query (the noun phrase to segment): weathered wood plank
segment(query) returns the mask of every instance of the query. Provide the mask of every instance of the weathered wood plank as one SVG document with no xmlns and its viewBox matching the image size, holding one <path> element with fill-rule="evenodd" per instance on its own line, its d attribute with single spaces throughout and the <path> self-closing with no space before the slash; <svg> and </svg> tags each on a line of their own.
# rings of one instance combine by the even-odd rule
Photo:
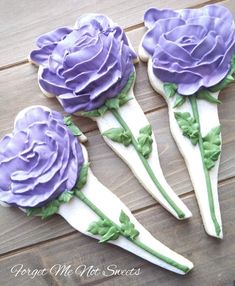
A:
<svg viewBox="0 0 235 286">
<path fill-rule="evenodd" d="M 0 33 L 3 40 L 0 43 L 0 49 L 2 56 L 0 60 L 0 66 L 11 64 L 26 58 L 28 53 L 34 48 L 35 38 L 44 33 L 60 26 L 69 25 L 73 25 L 77 17 L 85 13 L 102 13 L 108 15 L 116 22 L 125 27 L 133 26 L 142 22 L 143 14 L 146 9 L 153 6 L 159 7 L 183 8 L 189 6 L 195 6 L 207 2 L 206 0 L 190 0 L 192 1 L 185 0 L 177 1 L 171 0 L 159 1 L 161 0 L 133 1 L 114 1 L 111 5 L 109 0 L 104 0 L 98 1 L 94 0 L 84 1 L 80 0 L 76 1 L 70 0 L 65 1 L 61 0 L 42 1 L 38 0 L 31 1 L 27 0 L 16 1 L 12 0 L 2 0 L 0 3 L 0 18 L 1 22 L 0 29 Z"/>
<path fill-rule="evenodd" d="M 159 205 L 140 212 L 136 215 L 137 219 L 156 237 L 165 243 L 170 247 L 192 260 L 195 264 L 195 269 L 190 273 L 184 277 L 169 272 L 159 268 L 135 256 L 113 246 L 99 244 L 95 241 L 76 232 L 68 237 L 61 238 L 47 243 L 35 246 L 16 254 L 5 257 L 0 260 L 0 284 L 12 286 L 16 280 L 18 285 L 32 285 L 32 280 L 25 275 L 16 278 L 10 273 L 10 269 L 15 265 L 19 263 L 32 269 L 37 268 L 45 268 L 50 269 L 54 264 L 71 265 L 71 269 L 75 269 L 78 266 L 84 264 L 88 266 L 92 265 L 102 270 L 106 270 L 106 274 L 111 274 L 107 270 L 108 265 L 114 264 L 121 269 L 125 269 L 140 268 L 141 274 L 138 276 L 128 276 L 105 277 L 101 274 L 87 277 L 73 274 L 69 277 L 61 276 L 48 275 L 41 277 L 34 278 L 33 282 L 37 285 L 126 285 L 147 285 L 165 285 L 169 286 L 188 285 L 211 285 L 215 286 L 231 284 L 234 279 L 235 247 L 234 241 L 235 239 L 235 214 L 233 206 L 235 202 L 235 192 L 234 194 L 235 179 L 224 182 L 220 186 L 220 197 L 224 228 L 225 237 L 223 241 L 216 240 L 206 235 L 203 228 L 194 195 L 184 199 L 186 204 L 190 207 L 194 216 L 191 220 L 183 222 L 176 221 L 168 213 L 163 212 Z"/>
</svg>

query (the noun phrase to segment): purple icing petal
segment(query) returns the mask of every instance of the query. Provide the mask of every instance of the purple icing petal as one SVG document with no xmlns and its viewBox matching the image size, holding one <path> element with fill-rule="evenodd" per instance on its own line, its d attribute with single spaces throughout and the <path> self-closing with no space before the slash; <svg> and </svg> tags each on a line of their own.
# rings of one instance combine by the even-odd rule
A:
<svg viewBox="0 0 235 286">
<path fill-rule="evenodd" d="M 172 18 L 174 19 L 166 19 L 160 20 L 154 24 L 154 27 L 147 32 L 144 38 L 143 45 L 143 46 L 147 52 L 151 55 L 153 55 L 154 51 L 155 48 L 158 43 L 159 40 L 162 35 L 178 26 L 184 25 L 185 23 L 182 19 L 176 18 Z"/>
<path fill-rule="evenodd" d="M 35 50 L 31 52 L 30 57 L 31 60 L 35 63 L 39 65 L 46 65 L 48 61 L 48 59 L 50 55 L 54 49 L 56 45 L 57 44 L 52 44 L 50 45 L 44 46 L 43 49 L 39 50 Z"/>
<path fill-rule="evenodd" d="M 40 76 L 39 81 L 40 84 L 43 89 L 50 93 L 55 95 L 59 95 L 65 93 L 72 92 L 72 90 L 70 88 L 66 87 L 66 85 L 63 78 L 56 76 L 56 74 L 49 72 L 51 71 L 47 68 L 44 68 Z"/>
<path fill-rule="evenodd" d="M 178 84 L 178 92 L 183 95 L 189 95 L 193 94 L 203 87 L 209 87 L 214 85 L 221 81 L 229 72 L 231 59 L 235 52 L 235 35 L 234 31 L 233 18 L 228 9 L 220 5 L 209 5 L 199 9 L 186 9 L 176 12 L 169 9 L 165 10 L 149 9 L 145 14 L 145 24 L 149 29 L 144 38 L 142 44 L 145 50 L 152 56 L 153 68 L 153 72 L 158 78 L 164 82 L 172 82 Z"/>
<path fill-rule="evenodd" d="M 144 15 L 144 20 L 145 26 L 149 29 L 150 29 L 154 26 L 155 22 L 160 21 L 158 20 L 162 19 L 179 18 L 179 16 L 178 12 L 168 9 L 160 10 L 155 8 L 151 8 L 147 10 Z"/>
<path fill-rule="evenodd" d="M 74 113 L 77 111 L 77 107 L 78 103 L 80 105 L 82 110 L 84 110 L 87 108 L 90 97 L 90 95 L 88 94 L 82 94 L 76 95 L 72 93 L 66 93 L 68 94 L 63 94 L 59 95 L 59 100 L 67 113 Z"/>
<path fill-rule="evenodd" d="M 25 208 L 29 207 L 42 206 L 58 196 L 66 190 L 71 190 L 75 184 L 84 161 L 82 150 L 80 145 L 67 126 L 64 125 L 62 115 L 57 112 L 48 110 L 42 107 L 33 107 L 25 112 L 22 116 L 17 119 L 13 133 L 4 137 L 0 142 L 0 192 L 1 200 L 11 205 Z"/>
<path fill-rule="evenodd" d="M 97 14 L 87 14 L 78 19 L 73 30 L 59 29 L 41 36 L 40 39 L 40 49 L 32 52 L 30 57 L 35 61 L 45 66 L 39 79 L 39 83 L 44 90 L 59 97 L 60 102 L 66 111 L 70 113 L 78 111 L 89 111 L 101 107 L 107 99 L 117 96 L 121 91 L 127 82 L 131 74 L 134 70 L 133 62 L 137 57 L 134 51 L 129 47 L 127 38 L 122 28 L 111 22 L 106 16 Z M 54 45 L 51 50 L 52 44 Z"/>
<path fill-rule="evenodd" d="M 48 45 L 54 44 L 60 41 L 67 35 L 72 32 L 72 28 L 67 27 L 63 27 L 47 33 L 42 36 L 38 37 L 36 43 L 39 48 L 41 48 Z"/>
</svg>

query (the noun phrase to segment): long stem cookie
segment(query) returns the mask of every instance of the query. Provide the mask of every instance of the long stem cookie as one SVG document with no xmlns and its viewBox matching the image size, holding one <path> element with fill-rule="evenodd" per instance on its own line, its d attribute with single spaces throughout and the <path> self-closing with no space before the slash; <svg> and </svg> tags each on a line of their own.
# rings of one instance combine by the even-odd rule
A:
<svg viewBox="0 0 235 286">
<path fill-rule="evenodd" d="M 72 123 L 70 118 L 65 118 L 59 113 L 42 106 L 35 106 L 22 111 L 17 115 L 13 132 L 3 138 L 0 142 L 0 200 L 5 204 L 19 208 L 29 215 L 34 215 L 46 218 L 58 213 L 72 226 L 80 232 L 96 239 L 101 243 L 109 242 L 129 251 L 157 265 L 182 275 L 190 271 L 193 265 L 190 261 L 171 250 L 157 240 L 137 221 L 128 208 L 93 175 L 89 165 L 87 152 L 84 146 L 78 142 L 77 137 L 83 136 L 79 129 Z"/>
<path fill-rule="evenodd" d="M 226 7 L 218 5 L 209 5 L 199 9 L 187 9 L 175 11 L 169 9 L 161 10 L 151 8 L 146 12 L 144 17 L 145 25 L 148 29 L 139 46 L 139 54 L 141 59 L 148 62 L 148 73 L 151 84 L 156 91 L 164 97 L 168 105 L 170 126 L 172 134 L 184 158 L 193 184 L 206 232 L 210 235 L 219 238 L 223 237 L 221 218 L 218 196 L 217 186 L 219 162 L 222 144 L 221 139 L 221 129 L 218 116 L 219 92 L 234 80 L 232 76 L 235 69 L 235 38 L 233 17 Z"/>
<path fill-rule="evenodd" d="M 130 44 L 123 30 L 104 15 L 89 14 L 79 18 L 74 28 L 60 28 L 41 36 L 37 41 L 38 49 L 33 51 L 30 55 L 30 60 L 39 65 L 38 79 L 39 85 L 44 94 L 48 96 L 56 96 L 66 112 L 89 117 L 96 121 L 106 143 L 124 160 L 147 191 L 178 219 L 184 219 L 190 217 L 191 213 L 170 187 L 164 177 L 159 161 L 157 146 L 152 128 L 134 96 L 133 89 L 135 78 L 135 70 L 133 62 L 137 61 L 137 57 Z"/>
</svg>

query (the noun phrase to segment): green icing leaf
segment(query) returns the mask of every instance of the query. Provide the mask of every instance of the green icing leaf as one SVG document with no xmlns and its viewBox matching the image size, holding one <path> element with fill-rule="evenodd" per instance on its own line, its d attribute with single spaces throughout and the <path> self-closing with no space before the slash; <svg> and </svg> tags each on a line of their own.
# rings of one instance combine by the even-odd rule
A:
<svg viewBox="0 0 235 286">
<path fill-rule="evenodd" d="M 41 216 L 42 210 L 42 208 L 38 207 L 34 207 L 36 208 L 30 208 L 26 209 L 26 212 L 27 216 Z"/>
<path fill-rule="evenodd" d="M 104 220 L 100 219 L 99 221 L 95 222 L 94 222 L 89 226 L 88 231 L 95 235 L 100 234 L 98 235 L 102 235 L 101 236 L 105 234 L 112 225 L 108 220 Z"/>
<path fill-rule="evenodd" d="M 83 164 L 82 168 L 81 168 L 78 180 L 76 183 L 75 187 L 77 190 L 81 190 L 86 183 L 87 182 L 87 178 L 89 166 L 90 165 L 88 162 L 87 164 Z"/>
<path fill-rule="evenodd" d="M 128 81 L 124 88 L 122 90 L 118 95 L 110 99 L 107 99 L 102 107 L 95 109 L 91 111 L 83 112 L 81 112 L 81 115 L 89 117 L 96 117 L 103 116 L 107 110 L 108 111 L 110 109 L 117 109 L 121 106 L 128 102 L 128 101 L 132 99 L 133 98 L 129 96 L 128 93 L 132 86 L 135 79 L 135 72 L 133 72 L 130 76 Z"/>
<path fill-rule="evenodd" d="M 132 86 L 135 79 L 135 73 L 132 73 L 130 76 L 128 81 L 124 88 L 122 90 L 116 97 L 106 100 L 105 105 L 106 107 L 107 105 L 108 109 L 117 109 L 121 106 L 125 104 L 127 102 L 133 98 L 129 96 L 128 97 L 128 93 Z"/>
<path fill-rule="evenodd" d="M 176 97 L 175 102 L 173 108 L 179 107 L 183 105 L 185 103 L 186 99 L 186 97 L 181 95 L 177 93 L 176 92 Z"/>
<path fill-rule="evenodd" d="M 121 106 L 128 102 L 129 101 L 133 99 L 133 97 L 127 96 L 121 98 L 120 96 L 119 101 L 119 106 Z"/>
<path fill-rule="evenodd" d="M 147 125 L 144 127 L 140 129 L 140 134 L 145 134 L 151 136 L 152 134 L 152 128 L 150 124 L 148 125 Z"/>
<path fill-rule="evenodd" d="M 99 242 L 101 243 L 106 242 L 110 240 L 115 240 L 119 237 L 120 233 L 118 228 L 115 226 L 111 226 L 113 227 L 110 227 L 108 231 L 103 235 Z"/>
<path fill-rule="evenodd" d="M 67 116 L 69 117 L 65 117 L 64 120 L 64 124 L 68 126 L 68 127 L 72 133 L 73 135 L 78 136 L 82 135 L 82 133 L 80 129 L 72 122 L 71 117 L 72 116 Z"/>
<path fill-rule="evenodd" d="M 83 112 L 81 114 L 82 116 L 91 117 L 96 117 L 103 116 L 108 109 L 108 107 L 104 105 L 103 106 L 97 109 L 91 111 Z"/>
<path fill-rule="evenodd" d="M 106 242 L 110 240 L 115 240 L 119 237 L 120 233 L 119 229 L 109 221 L 105 219 L 100 219 L 99 221 L 95 222 L 94 222 L 89 226 L 88 231 L 94 235 L 100 235 L 101 237 L 100 241 L 98 242 Z"/>
<path fill-rule="evenodd" d="M 132 141 L 132 139 L 131 135 L 129 131 L 125 131 L 125 129 L 121 127 L 122 128 L 112 128 L 102 133 L 103 136 L 105 136 L 115 142 L 121 143 L 125 145 L 126 146 L 130 145 Z"/>
<path fill-rule="evenodd" d="M 201 139 L 203 139 L 204 159 L 205 164 L 208 170 L 209 170 L 214 167 L 215 163 L 218 159 L 221 152 L 221 139 L 220 135 L 221 133 L 220 126 L 213 128 L 206 136 Z"/>
<path fill-rule="evenodd" d="M 30 216 L 39 216 L 43 219 L 47 218 L 57 213 L 60 205 L 62 202 L 58 200 L 60 199 L 56 199 L 45 205 L 46 206 L 40 207 L 30 208 L 26 210 L 27 215 Z"/>
<path fill-rule="evenodd" d="M 199 126 L 195 118 L 190 115 L 191 114 L 187 112 L 181 113 L 183 112 L 175 112 L 174 114 L 178 124 L 182 131 L 184 136 L 188 137 L 191 141 L 193 145 L 196 145 L 198 141 L 199 137 Z"/>
<path fill-rule="evenodd" d="M 173 83 L 166 82 L 166 84 L 165 82 L 163 86 L 164 90 L 164 91 L 167 97 L 169 98 L 173 97 L 176 93 L 177 89 L 177 85 Z"/>
<path fill-rule="evenodd" d="M 59 208 L 60 204 L 58 200 L 54 200 L 54 201 L 49 202 L 46 206 L 42 207 L 42 219 L 47 218 L 57 213 L 57 212 Z"/>
<path fill-rule="evenodd" d="M 133 223 L 131 223 L 129 218 L 122 210 L 119 219 L 119 221 L 122 223 L 121 228 L 122 232 L 124 236 L 129 238 L 133 240 L 134 239 L 139 235 L 139 231 L 135 229 L 135 227 Z"/>
<path fill-rule="evenodd" d="M 114 98 L 106 100 L 105 105 L 106 105 L 108 109 L 118 109 L 120 107 L 119 103 L 119 99 L 118 97 L 114 97 Z"/>
<path fill-rule="evenodd" d="M 110 240 L 115 240 L 121 235 L 122 235 L 133 240 L 139 235 L 139 231 L 135 229 L 135 227 L 133 223 L 131 223 L 129 218 L 122 210 L 119 217 L 119 221 L 121 222 L 121 226 L 120 227 L 115 224 L 111 221 L 107 219 L 103 218 L 101 218 L 97 221 L 94 222 L 89 226 L 88 231 L 94 235 L 100 235 L 101 237 L 100 242 L 106 242 Z"/>
<path fill-rule="evenodd" d="M 60 204 L 59 199 L 58 201 L 57 199 L 50 202 L 46 205 L 42 207 L 30 208 L 26 210 L 27 215 L 30 216 L 39 216 L 43 218 L 41 219 L 47 218 L 57 213 L 57 212 L 59 208 Z"/>
<path fill-rule="evenodd" d="M 72 191 L 64 191 L 58 198 L 59 202 L 63 203 L 67 203 L 68 202 L 72 199 L 73 195 L 74 195 Z"/>
<path fill-rule="evenodd" d="M 152 134 L 152 129 L 151 125 L 148 125 L 140 129 L 139 135 L 137 139 L 138 143 L 138 147 L 139 151 L 145 158 L 149 158 L 150 153 L 151 155 L 152 150 L 152 146 L 153 140 L 151 136 Z"/>
<path fill-rule="evenodd" d="M 122 211 L 121 212 L 119 217 L 119 221 L 123 224 L 127 224 L 126 223 L 130 222 L 130 220 L 128 216 Z"/>
<path fill-rule="evenodd" d="M 216 103 L 214 104 L 221 103 L 221 101 L 217 99 L 213 96 L 212 96 L 208 90 L 204 89 L 198 92 L 197 93 L 197 98 L 205 100 L 211 103 Z"/>
</svg>

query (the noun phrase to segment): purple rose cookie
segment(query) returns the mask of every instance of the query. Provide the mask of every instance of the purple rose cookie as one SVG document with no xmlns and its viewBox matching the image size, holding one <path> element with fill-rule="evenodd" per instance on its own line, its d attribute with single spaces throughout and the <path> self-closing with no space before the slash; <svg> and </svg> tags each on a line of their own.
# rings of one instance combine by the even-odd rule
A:
<svg viewBox="0 0 235 286">
<path fill-rule="evenodd" d="M 164 97 L 168 106 L 170 129 L 180 151 L 185 159 L 195 192 L 206 232 L 210 235 L 219 238 L 223 238 L 222 223 L 217 188 L 219 164 L 222 144 L 220 125 L 217 106 L 220 102 L 218 98 L 219 92 L 234 81 L 233 74 L 235 70 L 235 36 L 233 16 L 227 8 L 221 5 L 210 5 L 197 9 L 187 9 L 176 11 L 168 9 L 159 10 L 152 8 L 145 13 L 144 19 L 145 25 L 148 29 L 143 38 L 139 47 L 139 54 L 141 59 L 148 62 L 148 73 L 150 82 L 154 89 Z"/>
<path fill-rule="evenodd" d="M 133 61 L 137 58 L 133 50 L 129 46 L 128 41 L 122 28 L 111 22 L 106 16 L 93 14 L 87 14 L 77 20 L 74 28 L 63 27 L 40 36 L 37 41 L 38 50 L 31 51 L 30 60 L 37 64 L 42 66 L 41 72 L 39 76 L 39 83 L 42 89 L 51 94 L 56 95 L 67 113 L 73 113 L 79 111 L 90 111 L 98 108 L 102 106 L 106 100 L 117 96 L 127 83 L 130 76 L 134 71 Z"/>
<path fill-rule="evenodd" d="M 193 267 L 192 262 L 171 250 L 153 237 L 135 218 L 128 208 L 93 175 L 89 167 L 88 158 L 85 147 L 80 145 L 75 136 L 81 136 L 81 132 L 72 122 L 70 117 L 63 118 L 61 114 L 42 106 L 28 108 L 20 112 L 16 119 L 14 129 L 11 135 L 5 136 L 0 142 L 0 201 L 19 208 L 26 212 L 28 216 L 34 215 L 46 218 L 56 214 L 60 215 L 73 227 L 80 232 L 99 240 L 100 243 L 110 242 L 147 260 L 159 266 L 182 275 L 188 273 Z"/>
<path fill-rule="evenodd" d="M 133 63 L 137 58 L 122 28 L 115 24 L 106 16 L 94 14 L 88 14 L 79 18 L 74 28 L 61 28 L 41 36 L 37 41 L 38 49 L 29 54 L 32 61 L 40 65 L 39 72 L 39 84 L 45 96 L 55 95 L 66 111 L 91 118 L 96 121 L 99 129 L 106 142 L 128 165 L 145 188 L 155 198 L 178 219 L 187 219 L 192 214 L 167 183 L 163 175 L 159 162 L 155 139 L 150 125 L 144 113 L 135 98 L 133 91 L 135 76 L 135 71 Z"/>
<path fill-rule="evenodd" d="M 198 9 L 187 9 L 175 11 L 169 9 L 159 10 L 154 8 L 148 9 L 144 16 L 144 20 L 145 26 L 149 29 L 142 41 L 142 45 L 146 52 L 152 57 L 153 71 L 156 77 L 158 77 L 161 81 L 175 83 L 178 87 L 178 93 L 182 95 L 192 95 L 203 87 L 207 88 L 215 85 L 221 81 L 228 73 L 231 67 L 231 58 L 235 52 L 235 35 L 233 23 L 233 18 L 229 10 L 223 6 L 219 5 L 211 5 Z"/>
<path fill-rule="evenodd" d="M 4 137 L 0 142 L 0 196 L 2 201 L 10 205 L 21 207 L 29 207 L 42 206 L 57 197 L 66 190 L 71 190 L 75 184 L 84 161 L 83 155 L 80 144 L 71 132 L 69 128 L 64 124 L 63 117 L 60 113 L 40 107 L 33 107 L 26 110 L 24 114 L 20 113 L 16 119 L 14 129 L 12 133 Z"/>
</svg>

